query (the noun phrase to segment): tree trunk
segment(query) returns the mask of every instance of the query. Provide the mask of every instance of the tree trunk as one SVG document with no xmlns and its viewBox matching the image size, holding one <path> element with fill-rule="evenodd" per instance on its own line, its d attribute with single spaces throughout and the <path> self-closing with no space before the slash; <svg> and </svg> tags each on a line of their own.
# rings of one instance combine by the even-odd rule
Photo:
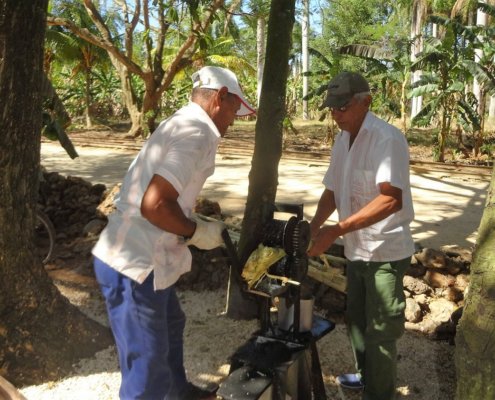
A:
<svg viewBox="0 0 495 400">
<path fill-rule="evenodd" d="M 473 93 L 476 98 L 478 102 L 478 107 L 477 111 L 480 113 L 482 103 L 484 102 L 484 95 L 483 90 L 475 76 L 473 82 Z M 486 27 L 488 19 L 487 14 L 482 11 L 478 9 L 476 15 L 476 25 Z M 475 48 L 474 53 L 474 61 L 478 63 L 483 57 L 483 48 Z M 481 44 L 483 43 L 484 39 L 484 35 L 479 35 L 477 37 Z M 485 3 L 485 0 L 480 0 L 479 3 Z M 482 114 L 479 115 L 483 118 L 485 116 Z"/>
<path fill-rule="evenodd" d="M 91 71 L 87 69 L 85 72 L 85 110 L 86 128 L 88 129 L 92 127 L 91 110 L 91 105 L 92 101 L 91 96 Z"/>
<path fill-rule="evenodd" d="M 265 31 L 266 23 L 265 16 L 259 16 L 257 20 L 256 43 L 257 41 L 257 104 L 259 107 L 261 94 L 262 86 L 263 74 L 265 59 Z"/>
<path fill-rule="evenodd" d="M 0 3 L 0 97 L 2 101 L 0 105 L 0 169 L 0 275 L 0 362 L 3 376 L 15 385 L 38 383 L 47 379 L 53 380 L 71 371 L 73 365 L 80 357 L 93 355 L 95 351 L 109 346 L 112 342 L 108 329 L 87 318 L 61 295 L 44 270 L 40 260 L 35 259 L 33 241 L 34 224 L 40 168 L 40 140 L 42 121 L 42 76 L 43 43 L 48 0 L 17 1 L 10 0 Z"/>
<path fill-rule="evenodd" d="M 268 25 L 267 46 L 265 65 L 260 103 L 256 125 L 255 144 L 251 170 L 249 176 L 249 184 L 248 195 L 239 245 L 240 260 L 243 265 L 251 253 L 259 245 L 259 233 L 267 219 L 264 210 L 275 202 L 278 180 L 278 166 L 282 151 L 283 123 L 286 112 L 285 108 L 286 84 L 289 70 L 288 63 L 295 9 L 295 0 L 272 0 Z M 235 280 L 230 279 L 227 315 L 234 318 L 252 318 L 256 316 L 257 310 L 253 303 L 245 300 Z"/>
<path fill-rule="evenodd" d="M 135 138 L 143 134 L 143 116 L 138 104 L 137 100 L 131 80 L 131 75 L 127 67 L 121 63 L 109 52 L 109 56 L 113 65 L 119 74 L 122 92 L 123 101 L 131 119 L 131 127 L 128 136 Z"/>
<path fill-rule="evenodd" d="M 474 76 L 473 83 L 473 93 L 476 98 L 478 103 L 477 107 L 477 111 L 480 117 L 480 130 L 475 133 L 475 145 L 473 151 L 475 157 L 479 156 L 480 148 L 483 145 L 484 137 L 485 103 L 485 89 Z M 486 27 L 488 20 L 488 16 L 482 10 L 477 10 L 476 19 L 476 25 Z M 484 53 L 483 49 L 475 48 L 474 53 L 474 60 L 478 63 L 483 57 Z M 478 39 L 482 44 L 484 40 L 484 35 L 478 35 Z M 485 0 L 480 0 L 480 3 L 485 3 Z"/>
<path fill-rule="evenodd" d="M 477 242 L 471 266 L 469 291 L 467 297 L 462 317 L 457 330 L 455 359 L 457 375 L 457 385 L 456 400 L 466 400 L 495 399 L 495 335 L 494 330 L 495 302 L 495 168 L 492 173 L 491 183 L 488 192 L 484 212 L 479 226 Z"/>
<path fill-rule="evenodd" d="M 308 93 L 308 76 L 303 75 L 309 71 L 309 53 L 308 49 L 309 33 L 309 0 L 303 0 L 303 7 L 302 30 L 302 53 L 303 91 L 302 119 L 307 121 L 309 117 L 308 112 L 308 100 L 304 100 Z"/>
<path fill-rule="evenodd" d="M 417 54 L 423 50 L 422 27 L 426 17 L 427 7 L 425 0 L 413 0 L 412 4 L 411 17 L 412 17 L 410 34 L 411 44 L 411 56 L 410 60 L 413 64 L 417 59 Z M 411 119 L 415 117 L 422 108 L 422 96 L 412 97 L 411 108 L 411 113 L 410 115 Z M 411 76 L 411 83 L 412 85 L 420 79 L 422 71 L 415 71 Z"/>
</svg>

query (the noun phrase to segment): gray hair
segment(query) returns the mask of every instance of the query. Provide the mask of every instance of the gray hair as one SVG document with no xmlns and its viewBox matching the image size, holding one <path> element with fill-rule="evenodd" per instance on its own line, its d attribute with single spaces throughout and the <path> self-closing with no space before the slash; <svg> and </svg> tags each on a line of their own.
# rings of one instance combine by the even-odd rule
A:
<svg viewBox="0 0 495 400">
<path fill-rule="evenodd" d="M 191 98 L 192 101 L 201 100 L 208 100 L 219 90 L 207 88 L 196 87 L 192 89 Z"/>
<path fill-rule="evenodd" d="M 368 90 L 367 92 L 359 92 L 354 94 L 353 98 L 355 98 L 359 101 L 362 101 L 369 96 L 371 96 L 371 94 Z"/>
</svg>

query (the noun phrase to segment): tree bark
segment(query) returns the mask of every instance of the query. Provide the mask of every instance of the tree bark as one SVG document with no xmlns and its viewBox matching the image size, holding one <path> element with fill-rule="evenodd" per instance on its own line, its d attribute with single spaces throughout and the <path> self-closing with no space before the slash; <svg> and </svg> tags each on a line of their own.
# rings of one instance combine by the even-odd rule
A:
<svg viewBox="0 0 495 400">
<path fill-rule="evenodd" d="M 257 19 L 257 25 L 256 36 L 257 48 L 256 46 L 257 54 L 257 103 L 258 107 L 259 107 L 262 88 L 263 74 L 265 59 L 265 37 L 266 21 L 265 16 L 260 15 Z"/>
<path fill-rule="evenodd" d="M 286 85 L 289 70 L 288 63 L 292 30 L 295 16 L 295 0 L 272 0 L 268 24 L 266 57 L 263 78 L 262 90 L 255 131 L 255 144 L 251 170 L 249 176 L 249 184 L 248 195 L 239 245 L 240 261 L 243 265 L 251 253 L 259 244 L 259 233 L 268 217 L 265 213 L 275 201 L 278 182 L 278 167 L 282 151 L 283 123 L 286 113 L 285 107 Z M 233 318 L 252 318 L 257 316 L 257 310 L 252 301 L 246 301 L 236 281 L 231 278 L 229 288 L 229 301 L 227 315 Z"/>
<path fill-rule="evenodd" d="M 302 0 L 303 7 L 302 14 L 302 57 L 303 87 L 302 120 L 309 120 L 308 107 L 308 100 L 303 99 L 308 95 L 308 76 L 303 75 L 309 71 L 309 53 L 308 49 L 309 43 L 309 0 Z"/>
<path fill-rule="evenodd" d="M 40 260 L 35 259 L 33 243 L 34 222 L 40 171 L 40 140 L 42 121 L 43 44 L 48 0 L 36 0 L 28 1 L 8 0 L 0 3 L 0 106 L 0 227 L 0 362 L 3 376 L 15 385 L 37 383 L 44 379 L 55 379 L 71 371 L 73 365 L 80 357 L 93 355 L 95 351 L 109 346 L 112 342 L 108 329 L 87 318 L 61 295 L 43 268 Z"/>
<path fill-rule="evenodd" d="M 456 396 L 457 400 L 495 399 L 495 334 L 494 330 L 495 308 L 495 168 L 492 173 L 491 185 L 488 190 L 486 203 L 478 231 L 478 238 L 471 266 L 469 291 L 466 300 L 466 304 L 457 330 L 455 359 L 458 382 Z"/>
<path fill-rule="evenodd" d="M 421 30 L 424 22 L 427 16 L 427 2 L 424 0 L 413 0 L 411 10 L 411 29 L 410 33 L 411 45 L 411 56 L 410 60 L 413 64 L 417 59 L 416 55 L 423 50 L 423 42 Z M 411 103 L 411 119 L 415 117 L 422 108 L 422 96 L 412 98 Z M 419 70 L 413 73 L 411 77 L 411 84 L 413 84 L 419 80 L 422 72 Z"/>
</svg>

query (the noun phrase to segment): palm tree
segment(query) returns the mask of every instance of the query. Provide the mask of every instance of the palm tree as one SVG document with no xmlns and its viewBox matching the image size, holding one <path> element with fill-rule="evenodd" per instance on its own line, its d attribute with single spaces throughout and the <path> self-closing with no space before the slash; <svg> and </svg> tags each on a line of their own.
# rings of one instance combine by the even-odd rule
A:
<svg viewBox="0 0 495 400">
<path fill-rule="evenodd" d="M 133 137 L 154 131 L 161 95 L 170 87 L 177 73 L 192 64 L 192 59 L 213 20 L 217 18 L 217 13 L 224 4 L 224 0 L 192 1 L 184 3 L 171 0 L 149 1 L 151 0 L 136 1 L 133 8 L 125 1 L 114 1 L 115 5 L 120 7 L 120 14 L 123 25 L 121 29 L 116 32 L 109 23 L 110 19 L 105 19 L 98 2 L 90 0 L 83 0 L 84 7 L 98 33 L 84 29 L 76 23 L 60 16 L 47 18 L 48 24 L 62 26 L 84 40 L 105 50 L 118 73 L 121 83 L 123 97 L 132 122 L 130 133 Z M 167 46 L 170 42 L 180 47 L 170 63 L 164 64 L 164 57 Z M 142 95 L 135 90 L 135 77 L 144 85 Z M 142 48 L 136 49 L 134 45 L 136 37 L 142 39 Z M 71 8 L 74 2 L 66 0 L 62 4 Z"/>
<path fill-rule="evenodd" d="M 248 12 L 241 13 L 243 17 L 242 20 L 253 32 L 256 32 L 255 38 L 256 44 L 256 87 L 257 99 L 256 103 L 259 105 L 262 87 L 264 66 L 266 53 L 266 33 L 267 25 L 270 9 L 270 2 L 267 0 L 250 0 L 247 5 Z"/>
<path fill-rule="evenodd" d="M 423 50 L 423 37 L 422 33 L 423 27 L 428 15 L 428 4 L 427 0 L 413 0 L 411 12 L 411 27 L 410 31 L 411 47 L 410 60 L 412 64 L 417 61 L 417 54 Z M 419 96 L 412 99 L 411 110 L 411 119 L 414 118 L 422 107 L 422 97 Z M 411 84 L 413 85 L 421 78 L 421 70 L 417 70 L 412 73 Z"/>
<path fill-rule="evenodd" d="M 303 82 L 303 116 L 302 114 L 304 120 L 308 119 L 308 104 L 307 100 L 304 100 L 308 93 L 308 75 L 304 73 L 309 72 L 309 53 L 308 49 L 309 31 L 309 0 L 302 0 L 303 7 L 302 12 L 302 62 Z"/>
<path fill-rule="evenodd" d="M 108 62 L 108 57 L 105 51 L 78 38 L 61 31 L 53 29 L 48 29 L 47 31 L 45 48 L 51 48 L 57 59 L 60 63 L 67 63 L 72 65 L 71 72 L 71 76 L 74 77 L 78 75 L 82 75 L 84 80 L 84 110 L 86 125 L 87 129 L 92 127 L 92 118 L 91 114 L 92 98 L 93 72 L 97 66 Z"/>
</svg>

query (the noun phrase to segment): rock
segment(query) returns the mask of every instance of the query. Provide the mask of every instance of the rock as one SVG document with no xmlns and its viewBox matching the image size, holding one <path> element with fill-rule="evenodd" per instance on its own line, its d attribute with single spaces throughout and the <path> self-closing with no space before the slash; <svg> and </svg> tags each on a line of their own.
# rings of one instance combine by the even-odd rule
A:
<svg viewBox="0 0 495 400">
<path fill-rule="evenodd" d="M 111 190 L 104 193 L 102 202 L 97 206 L 97 213 L 98 217 L 106 219 L 111 212 L 115 209 L 114 202 L 116 197 L 120 191 L 121 184 L 119 184 L 114 186 Z"/>
<path fill-rule="evenodd" d="M 430 270 L 429 268 L 423 278 L 426 283 L 430 286 L 434 288 L 446 288 L 455 284 L 455 277 L 446 273 L 436 270 Z"/>
<path fill-rule="evenodd" d="M 420 294 L 413 297 L 417 304 L 419 304 L 423 309 L 427 305 L 429 301 L 429 297 L 425 294 Z"/>
<path fill-rule="evenodd" d="M 411 298 L 407 298 L 406 301 L 405 315 L 406 321 L 415 323 L 420 321 L 422 316 L 421 307 L 417 304 L 415 300 Z"/>
<path fill-rule="evenodd" d="M 445 268 L 447 262 L 447 258 L 445 254 L 441 251 L 429 248 L 425 248 L 420 252 L 415 254 L 415 258 L 424 266 L 428 268 L 441 268 L 439 269 Z"/>
<path fill-rule="evenodd" d="M 405 324 L 405 328 L 412 331 L 416 331 L 425 334 L 429 336 L 433 336 L 436 330 L 439 325 L 440 324 L 436 322 L 429 318 L 424 318 L 423 320 L 418 323 L 414 323 L 406 321 Z"/>
<path fill-rule="evenodd" d="M 426 283 L 419 279 L 408 276 L 405 276 L 403 282 L 403 286 L 409 291 L 417 295 L 431 292 L 431 289 Z"/>
<path fill-rule="evenodd" d="M 472 250 L 455 245 L 449 245 L 447 246 L 443 246 L 439 249 L 442 251 L 448 256 L 452 258 L 456 258 L 458 259 L 465 264 L 471 264 L 472 260 Z"/>
<path fill-rule="evenodd" d="M 452 275 L 456 275 L 460 273 L 464 268 L 464 264 L 459 258 L 455 259 L 449 258 L 448 260 L 447 258 L 446 270 L 448 274 Z"/>
<path fill-rule="evenodd" d="M 419 277 L 423 276 L 426 272 L 426 268 L 422 264 L 418 262 L 416 258 L 413 256 L 411 261 L 411 265 L 406 269 L 405 274 L 406 275 L 418 278 Z"/>
<path fill-rule="evenodd" d="M 465 274 L 460 274 L 456 276 L 455 286 L 456 288 L 464 293 L 468 287 L 469 285 L 470 279 L 469 275 Z"/>
<path fill-rule="evenodd" d="M 452 314 L 457 308 L 456 304 L 444 298 L 438 299 L 432 299 L 429 305 L 430 313 L 430 318 L 434 321 L 440 323 L 446 322 L 450 320 Z"/>
<path fill-rule="evenodd" d="M 105 192 L 107 188 L 106 189 L 106 185 L 102 184 L 94 184 L 90 189 L 90 193 L 91 193 L 96 196 L 97 196 L 97 198 L 101 199 Z"/>
<path fill-rule="evenodd" d="M 106 225 L 106 221 L 104 221 L 100 219 L 94 219 L 84 226 L 83 231 L 83 235 L 86 236 L 95 236 L 99 235 Z"/>
<path fill-rule="evenodd" d="M 461 291 L 454 287 L 448 287 L 443 291 L 442 296 L 444 298 L 452 302 L 457 303 L 460 301 L 464 299 L 463 291 Z"/>
<path fill-rule="evenodd" d="M 205 198 L 200 197 L 196 201 L 194 212 L 207 216 L 220 218 L 221 216 L 221 211 L 219 203 L 211 201 Z"/>
</svg>

